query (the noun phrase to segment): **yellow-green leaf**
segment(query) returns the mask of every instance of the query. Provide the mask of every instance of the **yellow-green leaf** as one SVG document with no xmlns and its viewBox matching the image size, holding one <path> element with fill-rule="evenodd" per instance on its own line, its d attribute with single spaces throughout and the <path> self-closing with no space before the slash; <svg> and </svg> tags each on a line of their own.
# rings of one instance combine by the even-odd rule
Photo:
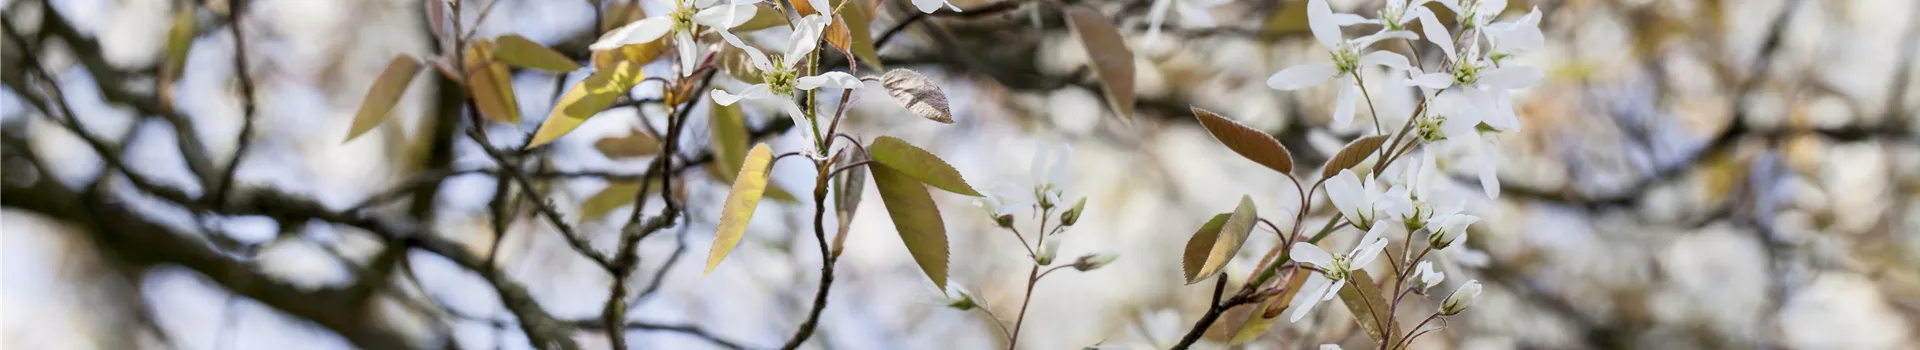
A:
<svg viewBox="0 0 1920 350">
<path fill-rule="evenodd" d="M 900 171 L 917 180 L 949 192 L 971 196 L 981 196 L 964 179 L 960 173 L 947 163 L 931 153 L 897 138 L 882 136 L 876 139 L 868 148 L 874 161 Z"/>
<path fill-rule="evenodd" d="M 836 258 L 844 246 L 845 239 L 849 231 L 853 216 L 857 213 L 866 185 L 868 171 L 866 167 L 855 167 L 841 174 L 834 180 L 835 202 L 835 207 L 839 225 L 832 248 L 832 253 Z M 858 147 L 847 149 L 835 156 L 841 158 L 835 163 L 840 164 L 852 164 L 872 159 Z"/>
<path fill-rule="evenodd" d="M 703 275 L 710 274 L 714 269 L 740 241 L 768 184 L 772 155 L 770 148 L 764 144 L 758 144 L 748 153 L 747 160 L 734 182 L 730 193 L 723 207 L 715 240 L 710 251 L 707 266 Z"/>
<path fill-rule="evenodd" d="M 595 142 L 595 148 L 605 155 L 611 158 L 620 158 L 646 156 L 659 153 L 661 149 L 660 141 L 643 131 L 636 129 L 631 131 L 629 135 L 624 137 L 608 137 Z"/>
<path fill-rule="evenodd" d="M 518 124 L 520 120 L 520 113 L 511 83 L 511 72 L 505 64 L 494 61 L 493 54 L 495 44 L 488 40 L 480 39 L 469 44 L 463 67 L 468 91 L 479 111 L 486 119 L 497 122 Z"/>
<path fill-rule="evenodd" d="M 347 136 L 343 142 L 350 141 L 377 126 L 387 118 L 391 110 L 399 101 L 407 87 L 421 67 L 418 61 L 409 56 L 397 56 L 373 83 L 356 114 Z"/>
<path fill-rule="evenodd" d="M 583 220 L 590 220 L 602 217 L 623 206 L 633 203 L 640 195 L 641 183 L 636 180 L 628 180 L 624 181 L 611 181 L 609 185 L 581 203 L 581 214 Z M 651 188 L 649 194 L 662 190 L 662 182 L 657 178 L 650 178 Z"/>
<path fill-rule="evenodd" d="M 1206 130 L 1215 138 L 1230 149 L 1246 158 L 1283 174 L 1291 174 L 1293 162 L 1289 151 L 1277 140 L 1267 133 L 1253 129 L 1209 111 L 1191 106 L 1191 110 Z"/>
<path fill-rule="evenodd" d="M 1102 87 L 1110 108 L 1124 120 L 1132 120 L 1135 98 L 1134 81 L 1135 75 L 1134 56 L 1109 18 L 1092 8 L 1082 5 L 1070 5 L 1064 12 L 1065 19 L 1081 41 L 1091 61 L 1091 65 L 1102 81 Z"/>
<path fill-rule="evenodd" d="M 1376 152 L 1388 139 L 1388 135 L 1376 135 L 1363 137 L 1351 142 L 1326 162 L 1321 173 L 1322 178 L 1329 178 L 1342 170 L 1354 167 Z"/>
<path fill-rule="evenodd" d="M 543 70 L 559 73 L 569 72 L 579 69 L 580 65 L 564 55 L 538 43 L 516 34 L 510 34 L 497 38 L 494 56 L 501 61 L 516 66 Z"/>
<path fill-rule="evenodd" d="M 761 72 L 752 62 L 750 56 L 743 49 L 730 45 L 722 45 L 713 52 L 713 64 L 719 67 L 721 71 L 734 78 L 748 84 L 758 84 L 764 82 L 761 76 Z"/>
<path fill-rule="evenodd" d="M 1237 253 L 1251 232 L 1257 217 L 1257 213 L 1250 196 L 1244 195 L 1235 211 L 1223 218 L 1217 216 L 1202 227 L 1188 243 L 1183 258 L 1183 267 L 1187 275 L 1188 284 L 1199 282 L 1219 272 Z"/>
<path fill-rule="evenodd" d="M 183 4 L 174 16 L 168 32 L 165 51 L 165 60 L 160 70 L 160 75 L 157 81 L 159 100 L 167 109 L 172 109 L 172 83 L 182 76 L 186 61 L 193 41 L 196 28 L 196 17 L 197 9 L 190 4 Z"/>
<path fill-rule="evenodd" d="M 1200 280 L 1205 276 L 1199 274 L 1210 250 L 1218 235 L 1231 213 L 1224 213 L 1216 215 L 1203 224 L 1190 238 L 1183 251 L 1183 273 L 1189 285 Z"/>
<path fill-rule="evenodd" d="M 1355 268 L 1348 276 L 1348 281 L 1338 294 L 1358 324 L 1372 339 L 1397 344 L 1403 335 L 1399 330 L 1399 325 L 1393 322 L 1387 302 L 1372 277 L 1363 270 Z M 1382 331 L 1389 328 L 1393 331 Z"/>
<path fill-rule="evenodd" d="M 640 74 L 639 65 L 629 61 L 621 61 L 612 68 L 597 71 L 568 90 L 535 133 L 533 138 L 526 148 L 531 149 L 551 142 L 575 129 L 588 118 L 604 110 L 644 78 Z"/>
<path fill-rule="evenodd" d="M 879 190 L 884 205 L 902 240 L 920 267 L 941 290 L 945 290 L 948 267 L 949 249 L 943 221 L 936 206 L 924 184 L 903 171 L 881 164 L 870 164 L 869 168 L 875 184 Z"/>
</svg>

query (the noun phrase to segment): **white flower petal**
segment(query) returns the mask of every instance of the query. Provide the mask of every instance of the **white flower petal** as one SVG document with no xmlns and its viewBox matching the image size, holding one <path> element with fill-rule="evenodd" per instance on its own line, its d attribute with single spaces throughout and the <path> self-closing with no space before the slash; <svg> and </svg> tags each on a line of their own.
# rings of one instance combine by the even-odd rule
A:
<svg viewBox="0 0 1920 350">
<path fill-rule="evenodd" d="M 938 10 L 943 6 L 952 6 L 949 2 L 942 0 L 913 0 L 912 3 L 918 10 L 924 13 L 932 13 Z"/>
<path fill-rule="evenodd" d="M 1347 279 L 1342 279 L 1340 280 L 1336 280 L 1332 282 L 1321 296 L 1319 299 L 1322 301 L 1330 300 L 1337 296 L 1340 290 L 1344 287 L 1347 282 Z"/>
<path fill-rule="evenodd" d="M 1497 155 L 1492 153 L 1497 151 L 1493 147 L 1489 147 L 1481 142 L 1475 142 L 1472 147 L 1476 148 L 1478 156 L 1478 176 L 1480 184 L 1486 196 L 1491 199 L 1498 199 L 1501 190 L 1497 172 L 1498 168 L 1498 159 Z"/>
<path fill-rule="evenodd" d="M 1376 65 L 1403 70 L 1403 71 L 1412 69 L 1407 58 L 1397 53 L 1388 51 L 1374 51 L 1364 55 L 1359 59 L 1359 63 L 1364 64 Z"/>
<path fill-rule="evenodd" d="M 824 14 L 823 17 L 831 19 L 836 10 L 828 0 L 806 0 L 808 4 L 818 12 Z"/>
<path fill-rule="evenodd" d="M 1386 219 L 1382 219 L 1375 222 L 1372 227 L 1356 246 L 1354 250 L 1349 256 L 1349 266 L 1354 269 L 1362 269 L 1377 257 L 1388 243 L 1384 236 L 1390 233 L 1404 234 L 1405 227 Z"/>
<path fill-rule="evenodd" d="M 1313 63 L 1289 67 L 1271 76 L 1267 81 L 1267 85 L 1273 89 L 1285 91 L 1303 88 L 1320 84 L 1338 73 L 1338 69 L 1331 63 Z"/>
<path fill-rule="evenodd" d="M 1344 40 L 1337 21 L 1326 0 L 1309 0 L 1307 7 L 1307 15 L 1309 23 L 1309 29 L 1316 39 L 1325 47 L 1330 50 L 1337 50 L 1339 44 Z"/>
<path fill-rule="evenodd" d="M 1324 185 L 1329 198 L 1337 208 L 1349 222 L 1358 222 L 1362 220 L 1360 207 L 1366 205 L 1365 196 L 1360 179 L 1355 175 L 1351 169 L 1345 169 L 1331 178 L 1326 180 Z"/>
<path fill-rule="evenodd" d="M 816 14 L 805 16 L 795 23 L 795 28 L 790 37 L 789 42 L 793 45 L 783 58 L 784 67 L 796 67 L 803 58 L 817 48 L 819 38 L 827 25 L 831 23 L 831 18 Z"/>
<path fill-rule="evenodd" d="M 737 94 L 719 89 L 715 89 L 712 95 L 715 102 L 725 106 L 729 106 L 743 99 L 760 99 L 774 97 L 768 85 L 764 84 L 755 84 L 741 91 Z"/>
<path fill-rule="evenodd" d="M 589 46 L 590 50 L 600 51 L 605 50 L 612 50 L 627 45 L 651 42 L 658 39 L 673 29 L 672 19 L 661 16 L 656 16 L 643 19 L 623 26 L 604 35 Z"/>
<path fill-rule="evenodd" d="M 1408 85 L 1418 86 L 1429 89 L 1445 89 L 1452 86 L 1454 80 L 1452 74 L 1442 73 L 1428 73 L 1419 75 L 1412 79 L 1407 81 Z"/>
<path fill-rule="evenodd" d="M 1341 27 L 1354 25 L 1357 24 L 1367 23 L 1370 21 L 1364 17 L 1354 14 L 1344 13 L 1333 13 L 1330 20 L 1336 25 Z"/>
<path fill-rule="evenodd" d="M 698 59 L 699 53 L 698 45 L 689 32 L 681 31 L 675 32 L 675 44 L 678 55 L 681 68 L 680 72 L 683 77 L 688 77 L 692 75 L 697 68 L 702 62 Z"/>
<path fill-rule="evenodd" d="M 1431 11 L 1425 11 L 1418 14 L 1420 19 L 1423 33 L 1429 41 L 1441 47 L 1447 58 L 1451 61 L 1458 61 L 1459 59 L 1454 49 L 1454 45 L 1451 35 L 1446 28 Z"/>
<path fill-rule="evenodd" d="M 726 31 L 720 31 L 719 33 L 725 41 L 747 53 L 755 66 L 763 71 L 771 71 L 775 69 L 769 59 L 759 49 L 744 43 L 736 36 Z"/>
<path fill-rule="evenodd" d="M 1070 144 L 1063 142 L 1054 151 L 1051 157 L 1052 162 L 1044 179 L 1048 185 L 1054 185 L 1056 189 L 1060 189 L 1067 180 L 1067 176 L 1070 172 L 1070 166 L 1073 153 L 1073 149 Z"/>
<path fill-rule="evenodd" d="M 693 18 L 694 22 L 703 25 L 727 29 L 739 26 L 750 20 L 759 11 L 758 7 L 751 4 L 728 4 L 708 8 L 698 11 Z"/>
<path fill-rule="evenodd" d="M 795 88 L 803 90 L 811 90 L 822 87 L 833 89 L 850 89 L 862 87 L 862 83 L 860 79 L 844 72 L 838 72 L 836 71 L 823 73 L 819 75 L 797 78 L 794 84 Z"/>
<path fill-rule="evenodd" d="M 1333 258 L 1331 254 L 1323 249 L 1313 244 L 1305 242 L 1297 242 L 1291 248 L 1289 253 L 1292 260 L 1309 264 L 1317 267 L 1326 268 L 1331 267 Z"/>
<path fill-rule="evenodd" d="M 1352 74 L 1343 74 L 1336 83 L 1339 87 L 1333 118 L 1333 125 L 1338 126 L 1345 126 L 1351 123 L 1361 95 L 1356 82 Z"/>
<path fill-rule="evenodd" d="M 1310 273 L 1300 290 L 1289 304 L 1289 322 L 1296 322 L 1303 318 L 1312 308 L 1322 300 L 1319 296 L 1324 294 L 1332 281 L 1320 273 Z"/>
<path fill-rule="evenodd" d="M 1216 22 L 1211 14 L 1207 5 L 1194 4 L 1190 2 L 1184 2 L 1175 6 L 1176 12 L 1180 14 L 1186 25 L 1195 26 L 1208 27 L 1215 26 Z"/>
</svg>

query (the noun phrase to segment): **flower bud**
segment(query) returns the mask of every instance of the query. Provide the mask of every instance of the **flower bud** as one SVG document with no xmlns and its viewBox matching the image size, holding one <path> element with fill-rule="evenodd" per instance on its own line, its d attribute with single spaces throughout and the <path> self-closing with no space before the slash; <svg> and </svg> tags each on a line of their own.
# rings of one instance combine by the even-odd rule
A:
<svg viewBox="0 0 1920 350">
<path fill-rule="evenodd" d="M 1061 225 L 1066 226 L 1074 225 L 1078 221 L 1086 203 L 1086 199 L 1083 197 L 1070 209 L 1061 214 L 1060 219 Z"/>
<path fill-rule="evenodd" d="M 1470 306 L 1474 300 L 1482 291 L 1482 285 L 1476 280 L 1470 280 L 1450 294 L 1443 302 L 1439 311 L 1440 315 L 1447 316 L 1455 315 L 1463 311 Z"/>
<path fill-rule="evenodd" d="M 1041 266 L 1050 265 L 1055 257 L 1063 237 L 1053 237 L 1053 239 L 1047 239 L 1043 237 L 1043 242 L 1040 249 L 1037 254 L 1036 261 Z"/>
<path fill-rule="evenodd" d="M 1006 214 L 993 217 L 995 224 L 1004 229 L 1009 229 L 1013 227 L 1014 221 L 1014 217 L 1010 214 Z"/>
<path fill-rule="evenodd" d="M 1081 256 L 1072 266 L 1079 271 L 1088 271 L 1097 269 L 1117 259 L 1117 254 L 1111 253 L 1097 253 Z"/>
<path fill-rule="evenodd" d="M 949 302 L 945 305 L 948 307 L 963 311 L 970 310 L 978 306 L 971 296 L 964 291 L 956 291 L 959 297 L 949 299 Z"/>
</svg>

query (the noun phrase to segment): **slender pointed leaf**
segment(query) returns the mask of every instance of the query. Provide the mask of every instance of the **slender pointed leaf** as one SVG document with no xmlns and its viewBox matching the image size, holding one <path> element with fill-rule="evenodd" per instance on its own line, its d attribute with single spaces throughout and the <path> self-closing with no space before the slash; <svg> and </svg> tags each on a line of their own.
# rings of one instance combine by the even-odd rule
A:
<svg viewBox="0 0 1920 350">
<path fill-rule="evenodd" d="M 841 7 L 839 15 L 844 18 L 845 27 L 849 32 L 851 41 L 846 49 L 851 51 L 860 60 L 868 63 L 876 69 L 884 69 L 882 64 L 877 54 L 877 49 L 874 43 L 871 28 L 873 10 L 868 1 L 860 0 L 842 0 L 854 2 Z"/>
<path fill-rule="evenodd" d="M 713 150 L 716 162 L 711 166 L 716 168 L 721 179 L 730 181 L 732 176 L 739 168 L 744 157 L 748 144 L 748 131 L 744 123 L 744 117 L 739 103 L 727 107 L 714 102 L 709 102 L 709 119 L 708 126 L 710 137 L 709 143 Z"/>
<path fill-rule="evenodd" d="M 511 72 L 505 64 L 493 60 L 492 54 L 495 44 L 487 40 L 477 40 L 469 44 L 464 67 L 468 81 L 466 86 L 482 116 L 492 121 L 518 125 L 520 121 L 520 113 L 511 83 Z"/>
<path fill-rule="evenodd" d="M 770 148 L 761 143 L 748 152 L 747 159 L 734 182 L 730 193 L 724 205 L 714 243 L 710 251 L 707 266 L 703 275 L 710 274 L 714 269 L 740 241 L 768 184 L 772 155 Z"/>
<path fill-rule="evenodd" d="M 922 182 L 952 193 L 977 197 L 981 195 L 967 183 L 959 172 L 947 163 L 931 153 L 893 137 L 882 136 L 877 138 L 869 147 L 873 160 L 905 173 Z"/>
<path fill-rule="evenodd" d="M 948 271 L 949 248 L 943 221 L 925 185 L 906 173 L 883 164 L 871 164 L 868 168 L 879 191 L 883 202 L 902 240 L 920 267 L 941 290 L 945 290 Z"/>
<path fill-rule="evenodd" d="M 642 80 L 638 64 L 628 61 L 621 61 L 612 68 L 597 71 L 568 90 L 536 132 L 526 149 L 530 149 L 547 144 L 570 132 L 590 117 L 604 110 Z"/>
<path fill-rule="evenodd" d="M 1356 166 L 1378 150 L 1388 140 L 1388 135 L 1375 135 L 1361 138 L 1350 143 L 1326 162 L 1321 173 L 1323 178 L 1329 178 L 1343 170 Z"/>
<path fill-rule="evenodd" d="M 1253 309 L 1248 321 L 1237 331 L 1229 343 L 1234 345 L 1247 343 L 1263 334 L 1282 316 L 1285 309 L 1297 295 L 1311 270 L 1303 269 L 1296 269 L 1291 276 L 1289 285 L 1281 294 L 1265 299 Z"/>
<path fill-rule="evenodd" d="M 421 67 L 418 61 L 409 56 L 397 56 L 373 83 L 356 114 L 347 136 L 342 142 L 350 141 L 375 127 L 388 118 L 389 112 L 399 101 L 407 87 Z"/>
<path fill-rule="evenodd" d="M 1082 5 L 1070 5 L 1064 12 L 1065 18 L 1081 41 L 1091 61 L 1092 66 L 1102 81 L 1102 87 L 1110 108 L 1124 120 L 1132 121 L 1135 98 L 1135 71 L 1133 54 L 1109 18 L 1092 8 Z"/>
<path fill-rule="evenodd" d="M 1268 134 L 1251 128 L 1207 110 L 1192 106 L 1191 110 L 1206 130 L 1215 138 L 1230 149 L 1246 158 L 1283 174 L 1290 174 L 1293 168 L 1293 162 L 1289 151 L 1277 140 Z"/>
<path fill-rule="evenodd" d="M 496 39 L 497 45 L 493 55 L 500 61 L 516 66 L 543 70 L 558 73 L 570 72 L 579 69 L 580 65 L 562 54 L 543 45 L 516 34 L 509 34 Z"/>
<path fill-rule="evenodd" d="M 1250 196 L 1244 195 L 1242 199 L 1231 216 L 1223 224 L 1215 241 L 1212 245 L 1198 275 L 1202 279 L 1209 277 L 1223 269 L 1228 262 L 1235 256 L 1250 234 L 1257 218 L 1256 210 Z M 1200 280 L 1190 280 L 1189 283 L 1197 282 Z"/>
<path fill-rule="evenodd" d="M 636 180 L 612 181 L 607 186 L 586 200 L 582 202 L 580 211 L 583 220 L 597 219 L 606 215 L 623 206 L 633 203 L 640 197 L 641 183 Z M 656 193 L 662 189 L 662 182 L 657 178 L 650 178 L 651 188 L 650 193 Z"/>
</svg>

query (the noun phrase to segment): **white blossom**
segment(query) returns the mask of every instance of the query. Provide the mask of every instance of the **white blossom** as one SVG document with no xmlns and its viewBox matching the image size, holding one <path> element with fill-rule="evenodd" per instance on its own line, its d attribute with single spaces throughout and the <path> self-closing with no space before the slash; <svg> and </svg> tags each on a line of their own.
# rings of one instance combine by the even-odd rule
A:
<svg viewBox="0 0 1920 350">
<path fill-rule="evenodd" d="M 1341 346 L 1337 344 L 1321 344 L 1318 349 L 1321 350 L 1344 350 Z"/>
<path fill-rule="evenodd" d="M 1482 292 L 1482 285 L 1476 280 L 1470 280 L 1458 288 L 1447 297 L 1443 302 L 1439 311 L 1439 315 L 1448 316 L 1457 314 L 1470 307 L 1472 303 Z"/>
<path fill-rule="evenodd" d="M 1050 144 L 1036 140 L 1033 147 L 1036 152 L 1031 161 L 1031 173 L 1033 197 L 1045 209 L 1062 203 L 1062 194 L 1065 189 L 1065 183 L 1070 172 L 1070 167 L 1073 150 L 1068 143 Z"/>
<path fill-rule="evenodd" d="M 1435 0 L 1456 14 L 1456 23 L 1460 23 L 1464 29 L 1476 29 L 1485 25 L 1504 10 L 1507 6 L 1507 0 Z"/>
<path fill-rule="evenodd" d="M 1323 269 L 1325 274 L 1309 274 L 1301 289 L 1289 305 L 1291 312 L 1289 319 L 1297 322 L 1313 307 L 1322 301 L 1332 299 L 1345 284 L 1353 269 L 1361 269 L 1375 259 L 1388 242 L 1382 237 L 1391 225 L 1382 222 L 1367 232 L 1347 255 L 1333 255 L 1316 245 L 1305 242 L 1294 243 L 1289 252 L 1293 260 Z"/>
<path fill-rule="evenodd" d="M 605 34 L 589 46 L 592 51 L 614 50 L 627 45 L 654 42 L 672 32 L 683 76 L 690 76 L 697 66 L 699 53 L 694 36 L 702 26 L 717 27 L 723 31 L 741 25 L 751 19 L 758 10 L 757 4 L 760 0 L 716 0 L 659 0 L 661 4 L 671 9 L 666 14 L 647 18 L 627 24 Z"/>
<path fill-rule="evenodd" d="M 1310 0 L 1307 7 L 1310 30 L 1318 42 L 1329 51 L 1333 61 L 1328 63 L 1313 63 L 1289 67 L 1274 74 L 1266 81 L 1269 87 L 1279 90 L 1293 90 L 1318 85 L 1337 76 L 1339 89 L 1333 117 L 1334 125 L 1345 125 L 1351 122 L 1360 97 L 1358 69 L 1363 65 L 1377 65 L 1405 71 L 1413 68 L 1404 56 L 1388 51 L 1362 52 L 1378 40 L 1397 37 L 1411 39 L 1413 34 L 1402 32 L 1390 32 L 1348 41 L 1344 37 L 1339 27 L 1370 21 L 1357 15 L 1333 13 L 1325 0 Z"/>
<path fill-rule="evenodd" d="M 815 13 L 797 21 L 789 41 L 792 45 L 784 55 L 770 59 L 755 47 L 745 44 L 737 37 L 722 31 L 721 36 L 730 44 L 740 48 L 747 53 L 755 66 L 760 70 L 763 83 L 752 85 L 735 93 L 717 89 L 713 91 L 713 100 L 722 105 L 731 105 L 743 99 L 774 100 L 784 104 L 784 109 L 793 120 L 795 127 L 806 135 L 811 157 L 822 158 L 821 150 L 816 149 L 815 125 L 795 101 L 795 93 L 799 90 L 811 90 L 819 88 L 852 89 L 863 86 L 859 79 L 845 72 L 826 72 L 811 76 L 798 76 L 798 69 L 804 58 L 814 50 L 822 32 L 831 19 Z"/>
<path fill-rule="evenodd" d="M 1212 26 L 1216 23 L 1209 12 L 1211 8 L 1228 2 L 1228 0 L 1155 0 L 1148 14 L 1149 24 L 1148 31 L 1145 39 L 1147 43 L 1155 43 L 1158 39 L 1166 16 L 1170 9 L 1178 13 L 1182 19 L 1192 25 L 1201 26 Z"/>
<path fill-rule="evenodd" d="M 1344 169 L 1333 177 L 1326 180 L 1325 186 L 1328 197 L 1346 220 L 1357 228 L 1368 231 L 1376 219 L 1380 218 L 1381 214 L 1397 206 L 1405 205 L 1400 202 L 1407 197 L 1404 186 L 1389 189 L 1372 177 L 1368 177 L 1363 180 L 1351 169 Z"/>
<path fill-rule="evenodd" d="M 1424 291 L 1437 285 L 1445 279 L 1445 274 L 1436 270 L 1433 266 L 1432 262 L 1428 261 L 1421 261 L 1416 267 L 1416 275 L 1420 285 L 1420 291 Z"/>
</svg>

